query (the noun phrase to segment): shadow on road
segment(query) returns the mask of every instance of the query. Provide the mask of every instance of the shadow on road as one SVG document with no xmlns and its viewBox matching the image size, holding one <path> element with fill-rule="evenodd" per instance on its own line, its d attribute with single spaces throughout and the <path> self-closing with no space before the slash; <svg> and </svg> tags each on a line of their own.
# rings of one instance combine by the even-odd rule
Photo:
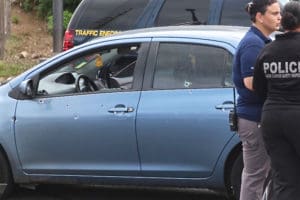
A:
<svg viewBox="0 0 300 200">
<path fill-rule="evenodd" d="M 181 189 L 177 190 L 173 189 L 164 189 L 132 188 L 128 188 L 96 187 L 82 187 L 59 185 L 43 185 L 38 187 L 34 190 L 22 188 L 18 188 L 14 193 L 8 200 L 100 200 L 159 200 L 225 200 L 225 198 L 215 193 L 209 191 L 201 190 L 189 190 Z"/>
</svg>

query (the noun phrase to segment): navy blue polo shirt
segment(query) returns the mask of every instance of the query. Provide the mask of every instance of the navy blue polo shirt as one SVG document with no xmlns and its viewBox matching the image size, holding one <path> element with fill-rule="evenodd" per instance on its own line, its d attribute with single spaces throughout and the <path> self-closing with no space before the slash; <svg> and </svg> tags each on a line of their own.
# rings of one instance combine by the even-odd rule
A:
<svg viewBox="0 0 300 200">
<path fill-rule="evenodd" d="M 255 63 L 260 52 L 265 45 L 271 41 L 271 39 L 266 37 L 255 27 L 251 25 L 251 27 L 244 37 L 239 43 L 237 51 L 235 55 L 233 67 L 233 81 L 237 90 L 238 94 L 237 105 L 237 113 L 238 117 L 246 119 L 251 121 L 260 122 L 263 103 L 263 99 L 259 98 L 256 93 L 246 88 L 243 81 L 244 78 L 253 76 Z"/>
</svg>

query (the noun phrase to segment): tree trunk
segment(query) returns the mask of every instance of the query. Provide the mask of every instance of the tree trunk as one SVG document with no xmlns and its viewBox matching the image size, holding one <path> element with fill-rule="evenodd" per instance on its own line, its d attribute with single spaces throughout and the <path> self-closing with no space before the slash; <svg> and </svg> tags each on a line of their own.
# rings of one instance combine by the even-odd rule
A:
<svg viewBox="0 0 300 200">
<path fill-rule="evenodd" d="M 9 0 L 0 0 L 0 59 L 3 59 L 4 55 L 5 47 L 5 42 L 6 38 L 10 35 L 10 28 L 11 8 L 11 1 Z"/>
<path fill-rule="evenodd" d="M 11 30 L 11 0 L 6 0 L 4 1 L 5 3 L 5 35 L 7 38 L 10 34 Z"/>
</svg>

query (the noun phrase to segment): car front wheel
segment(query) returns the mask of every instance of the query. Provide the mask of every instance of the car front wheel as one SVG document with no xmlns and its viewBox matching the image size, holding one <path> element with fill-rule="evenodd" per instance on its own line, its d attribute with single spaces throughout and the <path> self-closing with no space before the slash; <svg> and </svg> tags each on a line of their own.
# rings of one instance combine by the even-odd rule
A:
<svg viewBox="0 0 300 200">
<path fill-rule="evenodd" d="M 11 173 L 10 168 L 9 166 L 6 158 L 2 152 L 0 152 L 0 199 L 4 199 L 6 197 L 12 192 L 13 186 L 13 181 Z"/>
<path fill-rule="evenodd" d="M 243 159 L 242 152 L 240 152 L 234 160 L 231 166 L 232 166 L 230 170 L 229 181 L 228 187 L 230 195 L 229 199 L 232 200 L 239 200 L 240 195 L 241 183 L 241 178 L 243 167 Z"/>
</svg>

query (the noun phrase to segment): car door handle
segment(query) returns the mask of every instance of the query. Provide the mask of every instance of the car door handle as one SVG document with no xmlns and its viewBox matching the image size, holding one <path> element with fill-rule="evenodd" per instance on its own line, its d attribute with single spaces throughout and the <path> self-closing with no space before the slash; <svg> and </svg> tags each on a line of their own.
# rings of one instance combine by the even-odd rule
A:
<svg viewBox="0 0 300 200">
<path fill-rule="evenodd" d="M 234 107 L 234 102 L 232 101 L 226 101 L 224 102 L 220 105 L 216 105 L 215 108 L 219 110 L 227 110 L 235 108 Z"/>
<path fill-rule="evenodd" d="M 120 104 L 116 105 L 114 108 L 110 108 L 108 111 L 108 112 L 113 113 L 119 113 L 121 112 L 126 113 L 133 112 L 134 110 L 134 108 L 132 107 L 126 107 L 126 106 L 122 104 Z"/>
</svg>

